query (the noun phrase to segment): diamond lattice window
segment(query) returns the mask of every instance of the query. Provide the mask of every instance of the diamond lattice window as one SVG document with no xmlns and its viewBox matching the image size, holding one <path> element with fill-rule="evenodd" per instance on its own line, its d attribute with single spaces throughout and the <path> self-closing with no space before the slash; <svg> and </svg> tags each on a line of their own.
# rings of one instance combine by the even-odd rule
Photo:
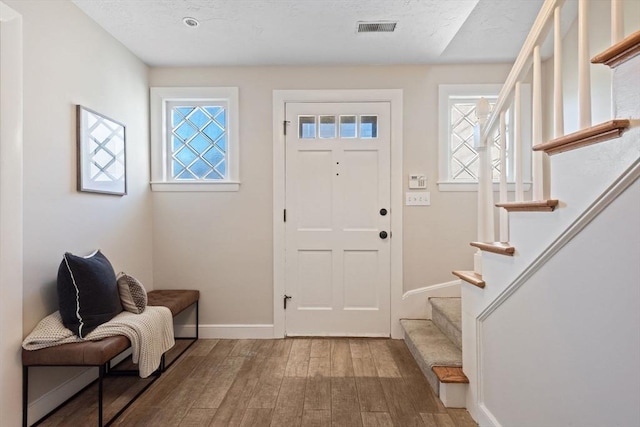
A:
<svg viewBox="0 0 640 427">
<path fill-rule="evenodd" d="M 227 176 L 227 143 L 226 110 L 224 106 L 218 105 L 183 105 L 171 107 L 171 178 L 180 181 L 191 181 L 224 180 Z"/>
<path fill-rule="evenodd" d="M 466 182 L 478 182 L 479 160 L 479 156 L 477 151 L 474 147 L 474 127 L 477 122 L 475 101 L 462 101 L 450 103 L 450 130 L 449 134 L 450 154 L 450 178 L 453 181 Z M 499 133 L 495 133 L 491 149 L 492 163 L 492 177 L 494 181 L 499 181 L 500 177 L 500 154 Z M 495 102 L 490 102 L 491 109 Z"/>
</svg>

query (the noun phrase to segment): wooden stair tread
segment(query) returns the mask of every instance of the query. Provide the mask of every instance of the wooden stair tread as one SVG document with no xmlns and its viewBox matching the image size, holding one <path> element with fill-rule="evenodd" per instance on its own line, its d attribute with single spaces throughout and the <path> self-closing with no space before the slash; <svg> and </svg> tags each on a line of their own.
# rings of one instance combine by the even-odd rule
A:
<svg viewBox="0 0 640 427">
<path fill-rule="evenodd" d="M 558 205 L 559 201 L 554 199 L 547 200 L 534 201 L 518 202 L 513 202 L 497 203 L 495 206 L 503 208 L 510 212 L 515 211 L 521 211 L 534 212 L 539 211 L 550 212 L 554 210 L 557 205 Z"/>
<path fill-rule="evenodd" d="M 452 271 L 452 274 L 458 277 L 464 281 L 480 288 L 485 288 L 485 283 L 482 276 L 473 271 Z"/>
<path fill-rule="evenodd" d="M 466 384 L 470 382 L 464 373 L 461 367 L 437 366 L 433 366 L 432 370 L 436 375 L 441 383 L 457 383 Z"/>
<path fill-rule="evenodd" d="M 623 130 L 629 127 L 631 121 L 624 119 L 617 119 L 605 122 L 549 141 L 544 143 L 535 145 L 533 148 L 534 151 L 543 151 L 550 155 L 563 152 L 615 138 L 621 136 Z"/>
<path fill-rule="evenodd" d="M 514 256 L 515 248 L 511 246 L 508 242 L 471 242 L 470 245 L 478 248 L 484 251 L 490 252 L 503 255 L 510 256 Z"/>
<path fill-rule="evenodd" d="M 636 31 L 619 42 L 613 45 L 604 51 L 592 58 L 591 62 L 595 64 L 604 64 L 612 68 L 617 66 L 640 54 L 640 31 Z"/>
</svg>

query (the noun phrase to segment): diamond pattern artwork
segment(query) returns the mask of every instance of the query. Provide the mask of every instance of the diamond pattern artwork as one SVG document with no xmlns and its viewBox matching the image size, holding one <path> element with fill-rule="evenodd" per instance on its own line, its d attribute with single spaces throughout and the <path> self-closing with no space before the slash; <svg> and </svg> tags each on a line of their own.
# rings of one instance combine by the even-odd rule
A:
<svg viewBox="0 0 640 427">
<path fill-rule="evenodd" d="M 171 115 L 171 146 L 172 150 L 171 157 L 171 177 L 176 180 L 220 180 L 226 177 L 227 146 L 226 141 L 227 133 L 225 108 L 221 106 L 181 106 L 172 108 Z"/>
<path fill-rule="evenodd" d="M 451 116 L 450 131 L 450 171 L 451 175 L 450 179 L 454 181 L 478 181 L 479 161 L 479 156 L 477 150 L 473 147 L 474 139 L 474 127 L 477 122 L 476 113 L 476 106 L 475 102 L 459 102 L 451 105 L 450 118 Z M 495 182 L 500 179 L 500 166 L 499 162 L 500 156 L 499 133 L 495 134 L 493 140 L 493 144 L 491 148 L 492 162 L 492 177 Z M 491 109 L 495 103 L 490 103 Z"/>
<path fill-rule="evenodd" d="M 77 187 L 78 191 L 120 195 L 127 195 L 126 174 L 126 130 L 125 125 L 80 105 L 76 106 L 78 157 L 78 174 Z"/>
<path fill-rule="evenodd" d="M 87 131 L 89 139 L 89 177 L 91 181 L 100 182 L 110 182 L 122 180 L 125 174 L 124 153 L 124 129 L 121 125 L 91 112 L 87 112 L 87 123 L 88 127 Z"/>
</svg>

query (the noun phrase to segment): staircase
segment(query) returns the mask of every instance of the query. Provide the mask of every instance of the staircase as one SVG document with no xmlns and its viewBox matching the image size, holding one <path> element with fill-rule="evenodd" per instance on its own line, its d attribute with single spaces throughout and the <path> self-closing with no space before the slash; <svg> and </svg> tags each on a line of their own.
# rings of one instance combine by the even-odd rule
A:
<svg viewBox="0 0 640 427">
<path fill-rule="evenodd" d="M 430 298 L 429 302 L 432 307 L 432 320 L 418 319 L 402 319 L 401 324 L 405 334 L 405 341 L 408 347 L 434 391 L 440 398 L 446 407 L 465 408 L 465 393 L 468 380 L 462 370 L 462 343 L 461 298 Z"/>
<path fill-rule="evenodd" d="M 473 271 L 453 271 L 463 282 L 462 298 L 431 298 L 432 320 L 401 320 L 407 345 L 445 407 L 466 407 L 480 426 L 521 425 L 640 425 L 636 402 L 640 401 L 640 388 L 628 385 L 640 383 L 639 295 L 640 214 L 640 30 L 614 43 L 612 47 L 593 58 L 592 63 L 612 66 L 613 119 L 595 125 L 581 120 L 580 130 L 564 135 L 556 120 L 555 137 L 544 143 L 541 139 L 541 97 L 539 45 L 544 41 L 543 31 L 555 20 L 557 26 L 562 1 L 547 0 L 490 117 L 479 118 L 481 138 L 490 142 L 499 122 L 501 136 L 514 138 L 512 129 L 505 132 L 504 113 L 517 98 L 518 80 L 529 73 L 524 64 L 533 64 L 533 123 L 534 157 L 532 201 L 523 200 L 522 194 L 516 194 L 516 200 L 506 200 L 506 181 L 497 204 L 486 173 L 479 192 L 479 239 L 470 244 L 478 249 Z M 501 210 L 499 238 L 494 231 L 494 211 Z M 563 102 L 554 97 L 555 116 L 562 115 Z M 614 17 L 622 13 L 614 10 L 621 2 L 612 0 Z M 589 102 L 579 110 L 590 110 Z M 579 11 L 580 21 L 587 13 Z M 555 63 L 561 62 L 557 50 Z M 597 397 L 591 392 L 598 387 Z M 588 2 L 580 0 L 580 8 Z"/>
</svg>

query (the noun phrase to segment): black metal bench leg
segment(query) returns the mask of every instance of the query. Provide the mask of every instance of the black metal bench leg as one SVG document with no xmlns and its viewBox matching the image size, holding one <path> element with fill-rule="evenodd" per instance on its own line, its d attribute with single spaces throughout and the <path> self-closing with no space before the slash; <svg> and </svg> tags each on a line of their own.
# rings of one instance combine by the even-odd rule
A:
<svg viewBox="0 0 640 427">
<path fill-rule="evenodd" d="M 98 401 L 98 423 L 99 427 L 103 427 L 103 380 L 106 372 L 105 365 L 101 365 L 99 368 Z"/>
<path fill-rule="evenodd" d="M 28 427 L 28 366 L 23 366 L 23 420 L 23 424 L 22 422 L 23 427 Z"/>
<path fill-rule="evenodd" d="M 195 339 L 198 340 L 199 338 L 199 301 L 200 300 L 196 301 L 196 332 Z"/>
</svg>

